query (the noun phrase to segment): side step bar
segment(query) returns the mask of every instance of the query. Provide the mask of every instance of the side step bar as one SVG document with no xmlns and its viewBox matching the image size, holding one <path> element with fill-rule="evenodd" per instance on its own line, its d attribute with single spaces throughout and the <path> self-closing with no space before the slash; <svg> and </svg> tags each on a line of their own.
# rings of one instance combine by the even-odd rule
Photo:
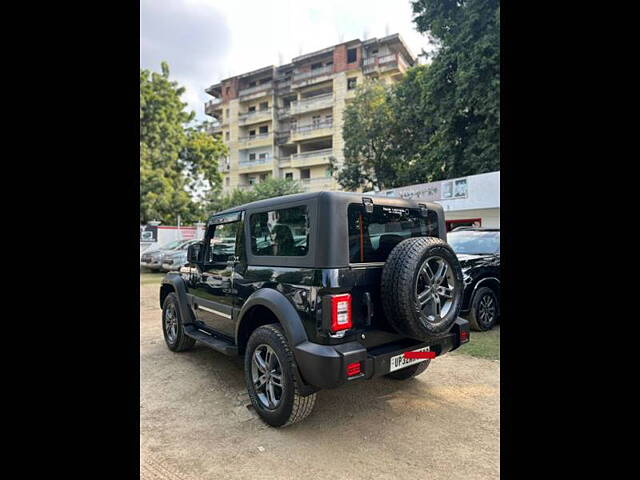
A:
<svg viewBox="0 0 640 480">
<path fill-rule="evenodd" d="M 183 326 L 186 335 L 205 344 L 209 347 L 217 351 L 227 355 L 238 355 L 238 348 L 227 340 L 205 333 L 192 324 L 187 324 Z"/>
</svg>

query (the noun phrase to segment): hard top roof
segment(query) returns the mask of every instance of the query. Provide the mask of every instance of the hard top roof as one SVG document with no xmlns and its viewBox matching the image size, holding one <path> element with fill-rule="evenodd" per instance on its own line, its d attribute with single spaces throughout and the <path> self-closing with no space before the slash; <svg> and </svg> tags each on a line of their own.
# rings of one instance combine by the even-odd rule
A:
<svg viewBox="0 0 640 480">
<path fill-rule="evenodd" d="M 371 198 L 374 200 L 374 204 L 378 203 L 388 205 L 394 205 L 401 206 L 403 205 L 417 207 L 419 203 L 423 203 L 428 207 L 438 205 L 433 203 L 382 195 L 378 195 L 367 193 L 332 191 L 320 191 L 316 192 L 312 192 L 280 196 L 248 203 L 217 212 L 209 217 L 209 222 L 214 217 L 219 215 L 232 213 L 250 209 L 258 209 L 268 207 L 273 207 L 294 202 L 310 200 L 318 198 L 341 201 L 347 203 L 355 202 L 360 203 L 363 197 Z"/>
</svg>

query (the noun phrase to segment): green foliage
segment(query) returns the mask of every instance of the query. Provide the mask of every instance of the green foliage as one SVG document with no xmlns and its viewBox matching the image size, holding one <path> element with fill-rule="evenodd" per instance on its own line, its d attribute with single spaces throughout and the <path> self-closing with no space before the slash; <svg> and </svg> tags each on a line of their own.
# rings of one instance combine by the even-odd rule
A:
<svg viewBox="0 0 640 480">
<path fill-rule="evenodd" d="M 222 210 L 258 200 L 299 193 L 303 191 L 299 183 L 293 180 L 269 178 L 257 184 L 251 189 L 235 189 L 228 194 L 221 197 L 214 195 L 210 196 L 207 210 L 209 215 Z"/>
<path fill-rule="evenodd" d="M 381 189 L 393 185 L 395 174 L 393 165 L 395 158 L 393 146 L 390 142 L 390 131 L 393 127 L 393 114 L 387 99 L 390 93 L 389 87 L 376 81 L 366 81 L 357 89 L 355 99 L 345 108 L 343 132 L 345 164 L 337 176 L 338 181 L 345 190 L 355 190 L 361 187 L 368 189 L 376 187 Z"/>
<path fill-rule="evenodd" d="M 357 93 L 352 103 L 346 107 L 343 131 L 345 163 L 337 178 L 342 187 L 349 190 L 395 187 L 493 171 L 500 169 L 500 29 L 498 0 L 420 0 L 412 2 L 417 29 L 428 36 L 439 47 L 430 64 L 411 68 L 399 83 L 390 88 L 368 81 Z"/>
<path fill-rule="evenodd" d="M 140 69 L 140 222 L 145 223 L 151 220 L 159 220 L 166 224 L 175 223 L 179 214 L 183 223 L 195 222 L 202 216 L 201 207 L 191 195 L 195 189 L 208 187 L 214 189 L 219 188 L 220 176 L 217 170 L 218 159 L 226 154 L 226 148 L 220 140 L 204 133 L 204 126 L 187 127 L 195 116 L 194 112 L 185 111 L 187 104 L 180 101 L 185 89 L 169 79 L 169 67 L 164 61 L 161 66 L 161 73 Z"/>
<path fill-rule="evenodd" d="M 405 108 L 414 108 L 414 119 L 402 114 L 398 133 L 424 139 L 411 141 L 403 153 L 409 164 L 401 175 L 403 181 L 415 178 L 425 181 L 443 179 L 492 171 L 500 169 L 500 0 L 417 0 L 412 3 L 415 23 L 419 32 L 426 33 L 441 45 L 428 68 L 423 68 L 423 72 L 408 76 L 398 88 L 396 100 Z M 417 105 L 411 107 L 408 102 L 417 98 Z"/>
</svg>

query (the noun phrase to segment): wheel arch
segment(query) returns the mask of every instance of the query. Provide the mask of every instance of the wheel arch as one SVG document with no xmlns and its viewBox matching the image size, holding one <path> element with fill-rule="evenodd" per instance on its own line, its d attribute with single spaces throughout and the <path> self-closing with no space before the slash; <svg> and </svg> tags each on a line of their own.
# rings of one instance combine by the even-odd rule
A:
<svg viewBox="0 0 640 480">
<path fill-rule="evenodd" d="M 189 307 L 187 297 L 185 283 L 181 275 L 174 273 L 168 273 L 163 279 L 159 294 L 160 306 L 162 308 L 165 298 L 171 293 L 175 293 L 176 295 L 181 315 L 185 323 L 191 323 L 194 321 L 194 317 Z"/>
<path fill-rule="evenodd" d="M 270 323 L 279 323 L 284 331 L 291 348 L 295 352 L 294 347 L 308 339 L 298 312 L 287 298 L 281 293 L 273 289 L 265 288 L 253 293 L 244 304 L 238 315 L 238 321 L 236 325 L 236 343 L 240 353 L 243 353 L 250 335 L 257 327 Z"/>
</svg>

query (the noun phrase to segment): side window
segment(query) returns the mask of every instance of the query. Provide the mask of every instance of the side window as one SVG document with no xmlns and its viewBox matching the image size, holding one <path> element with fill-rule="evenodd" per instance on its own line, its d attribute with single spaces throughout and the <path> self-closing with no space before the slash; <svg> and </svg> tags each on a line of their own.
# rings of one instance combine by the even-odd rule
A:
<svg viewBox="0 0 640 480">
<path fill-rule="evenodd" d="M 209 247 L 207 250 L 207 259 L 208 263 L 216 263 L 227 262 L 231 257 L 235 255 L 236 237 L 238 226 L 240 222 L 235 222 L 231 223 L 221 224 L 214 226 L 213 236 L 210 238 Z"/>
<path fill-rule="evenodd" d="M 308 253 L 310 228 L 308 211 L 306 205 L 254 214 L 250 215 L 251 250 L 254 255 L 267 256 L 304 256 Z"/>
</svg>

